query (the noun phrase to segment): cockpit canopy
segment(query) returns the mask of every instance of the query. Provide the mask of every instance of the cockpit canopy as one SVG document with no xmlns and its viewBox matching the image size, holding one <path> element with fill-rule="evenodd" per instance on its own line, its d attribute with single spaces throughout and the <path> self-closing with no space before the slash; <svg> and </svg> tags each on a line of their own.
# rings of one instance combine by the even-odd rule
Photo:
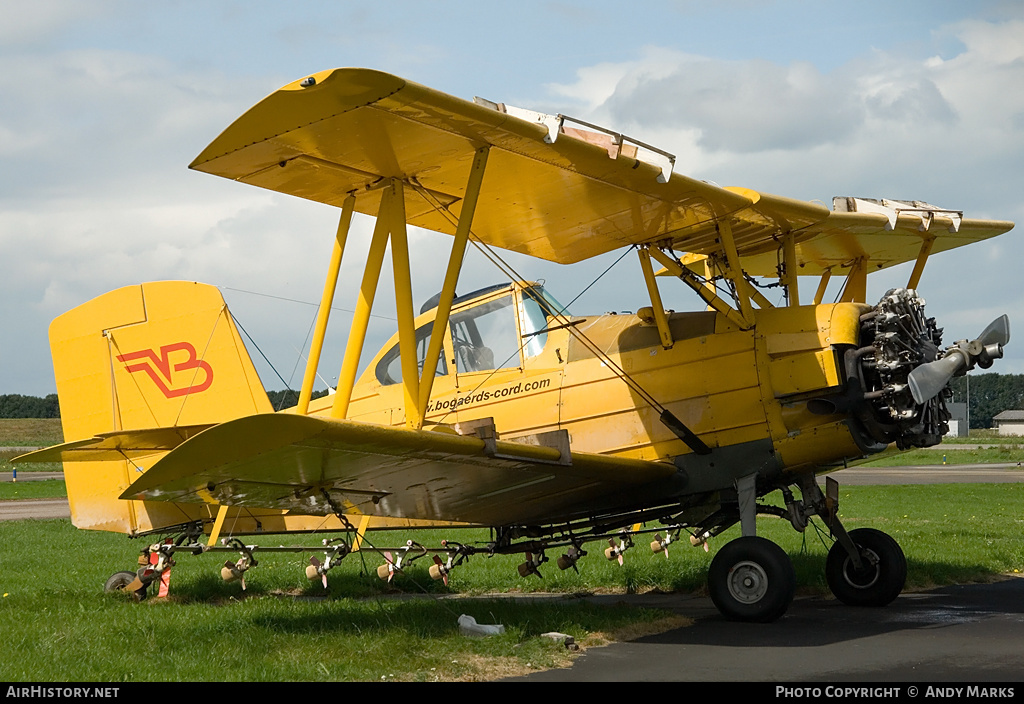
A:
<svg viewBox="0 0 1024 704">
<path fill-rule="evenodd" d="M 546 345 L 549 321 L 556 316 L 569 316 L 564 308 L 538 283 L 523 282 L 489 286 L 455 298 L 442 351 L 437 361 L 436 376 L 448 375 L 453 366 L 456 374 L 464 374 L 522 367 L 525 361 L 540 354 Z M 416 321 L 417 368 L 422 372 L 436 313 L 439 295 L 431 298 L 424 304 Z M 399 345 L 396 335 L 374 366 L 375 377 L 381 385 L 399 384 L 402 379 Z"/>
</svg>

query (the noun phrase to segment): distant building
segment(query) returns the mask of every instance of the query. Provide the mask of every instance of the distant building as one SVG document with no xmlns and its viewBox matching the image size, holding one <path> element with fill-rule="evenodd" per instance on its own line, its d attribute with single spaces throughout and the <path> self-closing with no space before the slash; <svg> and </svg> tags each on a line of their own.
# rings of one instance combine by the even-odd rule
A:
<svg viewBox="0 0 1024 704">
<path fill-rule="evenodd" d="M 992 419 L 1000 436 L 1020 436 L 1024 435 L 1024 410 L 1008 410 L 1000 413 Z"/>
<path fill-rule="evenodd" d="M 951 415 L 951 419 L 948 421 L 949 429 L 945 437 L 968 437 L 967 404 L 962 402 L 958 403 L 948 402 L 946 404 L 947 409 Z"/>
</svg>

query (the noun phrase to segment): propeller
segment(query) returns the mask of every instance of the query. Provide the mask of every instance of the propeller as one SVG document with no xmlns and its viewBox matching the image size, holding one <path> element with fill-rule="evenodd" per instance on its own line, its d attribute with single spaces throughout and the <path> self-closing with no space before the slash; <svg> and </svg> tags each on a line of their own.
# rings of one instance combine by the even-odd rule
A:
<svg viewBox="0 0 1024 704">
<path fill-rule="evenodd" d="M 608 561 L 617 560 L 620 567 L 624 565 L 623 553 L 625 549 L 623 545 L 616 546 L 614 539 L 609 538 L 608 541 L 610 547 L 605 549 L 605 556 Z"/>
<path fill-rule="evenodd" d="M 1002 347 L 1009 342 L 1010 336 L 1008 316 L 1003 315 L 993 321 L 984 330 L 979 337 L 970 343 L 961 342 L 950 348 L 942 358 L 919 366 L 909 374 L 908 383 L 915 403 L 922 404 L 929 400 L 942 391 L 953 377 L 963 370 L 972 368 L 976 362 L 985 369 L 991 365 L 993 359 L 1000 358 L 1003 354 Z"/>
<path fill-rule="evenodd" d="M 668 546 L 671 541 L 671 536 L 669 535 L 663 540 L 659 532 L 654 535 L 654 540 L 650 545 L 652 552 L 657 553 L 662 552 L 668 560 L 669 557 L 668 552 Z"/>
<path fill-rule="evenodd" d="M 434 564 L 429 569 L 429 573 L 432 578 L 436 580 L 439 579 L 443 580 L 444 585 L 448 586 L 449 582 L 448 571 L 448 567 L 440 557 L 436 553 L 433 557 Z"/>
<path fill-rule="evenodd" d="M 378 577 L 391 583 L 398 566 L 394 560 L 391 552 L 386 550 L 383 554 L 386 560 L 385 564 L 378 567 L 377 570 Z M 399 557 L 399 562 L 402 560 Z"/>
<path fill-rule="evenodd" d="M 324 588 L 328 588 L 328 582 L 326 574 L 326 571 L 321 569 L 321 563 L 316 556 L 311 556 L 309 560 L 310 564 L 305 571 L 307 578 L 311 581 L 313 581 L 320 577 Z"/>
</svg>

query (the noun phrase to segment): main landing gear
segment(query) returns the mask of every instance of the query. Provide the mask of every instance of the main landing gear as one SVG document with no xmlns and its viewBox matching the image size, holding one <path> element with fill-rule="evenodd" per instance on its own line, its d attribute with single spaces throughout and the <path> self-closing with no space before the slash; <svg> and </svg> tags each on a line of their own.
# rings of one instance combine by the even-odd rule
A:
<svg viewBox="0 0 1024 704">
<path fill-rule="evenodd" d="M 753 536 L 743 536 L 728 543 L 716 554 L 709 569 L 708 578 L 711 599 L 720 612 L 727 618 L 740 621 L 763 622 L 775 621 L 785 613 L 793 599 L 796 587 L 796 575 L 790 558 L 778 545 L 764 538 Z"/>
<path fill-rule="evenodd" d="M 737 486 L 744 536 L 727 543 L 715 556 L 708 572 L 709 591 L 713 602 L 722 614 L 730 620 L 765 623 L 776 620 L 786 612 L 795 594 L 796 576 L 790 557 L 777 544 L 753 534 L 753 515 L 758 508 L 788 518 L 798 531 L 804 531 L 810 517 L 816 515 L 822 518 L 836 539 L 827 556 L 825 570 L 826 581 L 837 599 L 850 606 L 884 606 L 892 602 L 904 588 L 907 572 L 907 561 L 897 542 L 884 532 L 869 528 L 856 529 L 847 533 L 836 515 L 838 503 L 838 483 L 827 478 L 827 498 L 811 477 L 801 483 L 802 499 L 795 500 L 788 488 L 783 490 L 787 505 L 786 510 L 754 506 L 753 486 Z"/>
</svg>

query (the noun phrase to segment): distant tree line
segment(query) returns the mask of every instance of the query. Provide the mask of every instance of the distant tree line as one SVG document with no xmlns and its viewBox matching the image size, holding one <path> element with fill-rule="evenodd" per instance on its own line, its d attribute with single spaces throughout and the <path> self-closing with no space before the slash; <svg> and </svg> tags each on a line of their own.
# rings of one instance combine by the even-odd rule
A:
<svg viewBox="0 0 1024 704">
<path fill-rule="evenodd" d="M 271 391 L 267 392 L 271 403 L 275 411 L 291 407 L 297 405 L 299 392 L 291 389 L 280 391 Z M 311 398 L 316 399 L 325 396 L 329 392 L 326 389 L 318 391 L 313 391 Z"/>
<path fill-rule="evenodd" d="M 1024 410 L 1024 374 L 988 374 L 970 374 L 970 395 L 969 404 L 970 426 L 974 428 L 990 428 L 993 424 L 992 418 L 1005 410 Z M 60 418 L 60 413 L 57 395 L 52 393 L 44 398 L 12 394 L 0 396 L 0 418 Z M 274 409 L 279 410 L 297 405 L 298 391 L 289 389 L 281 391 L 269 391 L 268 396 Z M 952 380 L 953 402 L 967 402 L 967 377 L 959 377 Z M 312 398 L 319 398 L 327 394 L 327 390 L 313 391 Z"/>
<path fill-rule="evenodd" d="M 1024 410 L 1024 374 L 1006 374 L 988 373 L 988 374 L 969 374 L 969 415 L 971 428 L 991 428 L 993 424 L 993 417 L 1006 410 Z M 951 384 L 953 395 L 952 401 L 962 403 L 967 401 L 968 376 L 955 378 Z"/>
<path fill-rule="evenodd" d="M 57 394 L 50 394 L 43 398 L 16 394 L 0 395 L 0 418 L 60 418 L 60 413 Z"/>
<path fill-rule="evenodd" d="M 60 418 L 60 412 L 57 394 L 50 394 L 42 398 L 17 394 L 0 395 L 0 418 Z M 268 396 L 275 411 L 297 405 L 298 391 L 288 389 L 283 391 L 269 391 Z M 327 389 L 311 393 L 314 399 L 327 395 Z"/>
</svg>

